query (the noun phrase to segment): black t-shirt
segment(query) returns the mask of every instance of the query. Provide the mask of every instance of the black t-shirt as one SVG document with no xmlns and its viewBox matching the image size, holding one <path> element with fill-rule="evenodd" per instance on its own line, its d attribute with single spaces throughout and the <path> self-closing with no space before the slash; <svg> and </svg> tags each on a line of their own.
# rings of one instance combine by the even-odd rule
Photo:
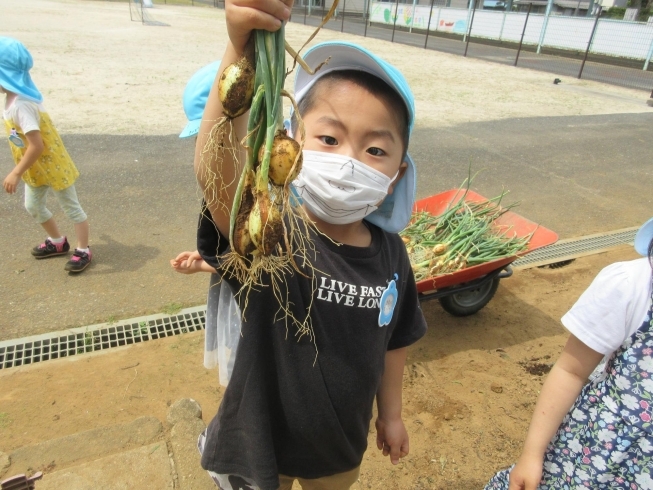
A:
<svg viewBox="0 0 653 490">
<path fill-rule="evenodd" d="M 201 210 L 198 222 L 198 229 L 196 239 L 197 245 L 197 249 L 203 260 L 217 270 L 219 266 L 218 256 L 226 251 L 228 244 L 228 240 L 221 236 L 204 201 L 202 201 Z"/>
<path fill-rule="evenodd" d="M 279 312 L 279 304 L 271 287 L 258 287 L 250 291 L 232 375 L 217 415 L 209 424 L 202 462 L 204 468 L 220 474 L 236 474 L 253 479 L 262 490 L 278 489 L 278 474 L 308 478 L 317 478 L 348 471 L 360 465 L 366 447 L 373 402 L 383 374 L 386 351 L 411 345 L 425 334 L 426 325 L 419 303 L 414 278 L 404 244 L 398 235 L 387 233 L 368 223 L 372 236 L 371 247 L 357 247 L 335 244 L 321 235 L 313 235 L 316 252 L 313 264 L 316 271 L 314 287 L 310 279 L 296 273 L 286 275 L 284 293 L 296 319 L 304 319 L 310 305 L 310 319 L 315 338 L 296 335 L 298 329 Z M 206 213 L 198 231 L 198 247 L 208 254 L 224 251 L 225 238 L 216 235 L 216 228 Z M 388 324 L 380 327 L 380 296 L 394 279 L 396 284 L 397 302 Z M 225 279 L 235 293 L 241 286 L 224 274 Z M 243 309 L 245 296 L 236 296 Z"/>
</svg>

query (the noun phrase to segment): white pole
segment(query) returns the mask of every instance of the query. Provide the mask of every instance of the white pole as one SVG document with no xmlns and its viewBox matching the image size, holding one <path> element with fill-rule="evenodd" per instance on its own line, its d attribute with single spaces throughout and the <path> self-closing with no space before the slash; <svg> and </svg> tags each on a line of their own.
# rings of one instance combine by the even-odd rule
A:
<svg viewBox="0 0 653 490">
<path fill-rule="evenodd" d="M 548 25 L 548 21 L 553 3 L 553 0 L 548 0 L 547 6 L 544 19 L 542 28 L 537 48 L 538 55 L 541 51 L 542 44 L 543 44 L 546 31 Z"/>
<path fill-rule="evenodd" d="M 649 50 L 643 69 L 643 71 L 646 71 L 647 70 L 651 59 L 652 59 L 653 55 L 653 41 L 652 39 L 651 44 Z"/>
<path fill-rule="evenodd" d="M 503 18 L 499 35 L 499 41 L 501 41 L 502 36 L 505 24 L 507 13 L 505 10 L 504 13 Z"/>
<path fill-rule="evenodd" d="M 438 10 L 438 14 L 435 25 L 436 25 L 436 27 L 435 31 L 437 32 L 439 24 L 439 22 L 442 10 L 442 7 L 439 7 Z M 429 24 L 429 28 L 430 30 L 430 26 Z"/>
<path fill-rule="evenodd" d="M 468 34 L 469 28 L 469 25 L 472 11 L 472 7 L 473 3 L 477 0 L 469 0 L 468 13 L 466 23 L 465 33 L 463 38 L 463 42 L 466 42 L 466 38 Z M 469 32 L 470 35 L 472 33 L 470 32 Z"/>
<path fill-rule="evenodd" d="M 411 25 L 409 31 L 410 32 L 412 32 L 413 24 L 414 26 L 415 13 L 415 9 L 417 1 L 418 0 L 413 0 L 412 11 L 411 21 Z"/>
</svg>

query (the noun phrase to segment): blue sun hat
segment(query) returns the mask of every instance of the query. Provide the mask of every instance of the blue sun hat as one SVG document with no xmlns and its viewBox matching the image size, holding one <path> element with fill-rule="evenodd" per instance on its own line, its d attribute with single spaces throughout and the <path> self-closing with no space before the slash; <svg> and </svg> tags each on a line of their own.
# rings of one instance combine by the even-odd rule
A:
<svg viewBox="0 0 653 490">
<path fill-rule="evenodd" d="M 650 243 L 653 238 L 653 218 L 650 218 L 647 222 L 643 224 L 635 235 L 634 244 L 635 249 L 640 255 L 644 256 L 648 256 L 648 250 Z"/>
<path fill-rule="evenodd" d="M 314 75 L 310 75 L 299 66 L 295 81 L 295 99 L 298 103 L 315 82 L 321 77 L 333 71 L 348 70 L 361 70 L 376 76 L 385 82 L 399 94 L 407 108 L 409 135 L 413 131 L 415 116 L 414 97 L 407 81 L 398 69 L 359 45 L 342 41 L 331 41 L 318 44 L 308 50 L 302 57 L 309 66 L 314 68 L 328 59 L 328 63 L 321 67 Z M 364 219 L 388 232 L 396 233 L 404 229 L 409 224 L 415 199 L 416 185 L 416 169 L 412 158 L 407 154 L 405 158 L 408 167 L 402 178 L 395 186 L 392 194 L 388 195 L 380 206 Z"/>
<path fill-rule="evenodd" d="M 43 99 L 42 95 L 30 77 L 29 71 L 33 66 L 33 60 L 31 55 L 27 49 L 20 41 L 7 37 L 0 37 L 0 85 L 6 90 L 17 94 L 36 103 L 41 103 Z"/>
<path fill-rule="evenodd" d="M 179 136 L 181 138 L 185 138 L 197 135 L 200 125 L 207 100 L 218 71 L 220 64 L 220 59 L 205 66 L 196 72 L 188 81 L 183 94 L 183 103 L 184 111 L 189 121 Z"/>
</svg>

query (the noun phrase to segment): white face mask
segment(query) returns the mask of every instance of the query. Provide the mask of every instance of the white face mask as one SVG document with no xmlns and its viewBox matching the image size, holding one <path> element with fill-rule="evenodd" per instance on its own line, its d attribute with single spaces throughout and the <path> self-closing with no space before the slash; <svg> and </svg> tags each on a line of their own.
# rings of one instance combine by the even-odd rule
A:
<svg viewBox="0 0 653 490">
<path fill-rule="evenodd" d="M 348 156 L 323 152 L 304 150 L 302 170 L 293 184 L 298 194 L 311 211 L 320 219 L 331 224 L 348 224 L 361 220 L 374 211 L 387 195 L 389 187 L 398 173 L 392 178 Z"/>
</svg>

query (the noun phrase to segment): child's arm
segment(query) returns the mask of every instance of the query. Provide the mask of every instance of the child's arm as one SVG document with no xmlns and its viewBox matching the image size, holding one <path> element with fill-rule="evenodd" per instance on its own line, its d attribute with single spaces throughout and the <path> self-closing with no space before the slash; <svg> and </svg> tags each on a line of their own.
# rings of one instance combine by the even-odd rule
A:
<svg viewBox="0 0 653 490">
<path fill-rule="evenodd" d="M 522 453 L 510 476 L 509 490 L 536 490 L 541 479 L 544 456 L 546 450 L 562 421 L 576 399 L 589 376 L 603 358 L 603 354 L 597 352 L 587 346 L 573 335 L 571 335 L 561 355 L 553 367 L 544 384 L 536 405 Z"/>
<path fill-rule="evenodd" d="M 203 272 L 216 273 L 217 271 L 211 266 L 204 261 L 198 251 L 190 252 L 186 251 L 181 253 L 174 259 L 170 261 L 172 268 L 176 271 L 183 274 L 192 274 L 198 272 Z"/>
<path fill-rule="evenodd" d="M 406 347 L 385 352 L 385 369 L 376 398 L 377 402 L 378 416 L 375 424 L 377 432 L 377 448 L 382 450 L 384 456 L 390 455 L 392 464 L 398 464 L 400 458 L 406 456 L 409 452 L 409 438 L 401 417 L 402 407 L 402 387 L 404 367 L 407 355 Z"/>
<path fill-rule="evenodd" d="M 214 222 L 223 236 L 229 236 L 230 213 L 245 153 L 239 145 L 235 148 L 229 146 L 229 141 L 239 141 L 246 135 L 248 112 L 233 121 L 234 125 L 235 139 L 224 138 L 221 142 L 224 146 L 219 159 L 204 150 L 213 127 L 223 116 L 223 110 L 218 94 L 218 82 L 225 68 L 242 57 L 252 30 L 257 29 L 276 31 L 281 27 L 281 22 L 290 18 L 290 9 L 286 4 L 291 5 L 293 0 L 226 0 L 225 7 L 228 34 L 230 39 L 206 104 L 198 135 L 195 156 L 195 172 Z M 217 175 L 218 182 L 212 185 L 210 178 Z M 233 158 L 235 154 L 238 161 Z"/>
<path fill-rule="evenodd" d="M 44 144 L 39 130 L 33 130 L 25 134 L 28 143 L 26 151 L 20 161 L 5 178 L 3 182 L 3 187 L 7 193 L 12 194 L 16 192 L 18 184 L 23 174 L 35 163 L 42 153 L 44 148 Z"/>
</svg>

